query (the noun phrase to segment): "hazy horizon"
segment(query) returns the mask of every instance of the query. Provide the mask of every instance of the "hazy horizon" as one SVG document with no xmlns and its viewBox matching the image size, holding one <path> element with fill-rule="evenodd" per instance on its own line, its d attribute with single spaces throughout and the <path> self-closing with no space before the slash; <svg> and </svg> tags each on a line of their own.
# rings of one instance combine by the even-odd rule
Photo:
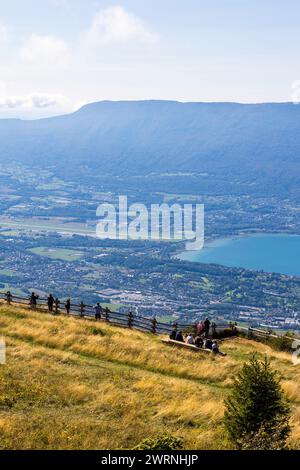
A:
<svg viewBox="0 0 300 470">
<path fill-rule="evenodd" d="M 215 105 L 219 104 L 230 105 L 230 104 L 244 106 L 267 105 L 298 105 L 298 103 L 294 103 L 290 101 L 274 102 L 260 102 L 246 103 L 230 101 L 185 101 L 161 99 L 151 99 L 121 100 L 103 100 L 88 102 L 79 106 L 78 108 L 68 111 L 63 112 L 59 112 L 52 114 L 44 116 L 11 116 L 5 117 L 0 114 L 0 120 L 10 119 L 15 120 L 33 121 L 37 120 L 53 118 L 66 115 L 73 114 L 90 105 L 98 104 L 103 103 L 131 103 L 160 102 L 165 102 L 183 104 L 208 104 Z"/>
</svg>

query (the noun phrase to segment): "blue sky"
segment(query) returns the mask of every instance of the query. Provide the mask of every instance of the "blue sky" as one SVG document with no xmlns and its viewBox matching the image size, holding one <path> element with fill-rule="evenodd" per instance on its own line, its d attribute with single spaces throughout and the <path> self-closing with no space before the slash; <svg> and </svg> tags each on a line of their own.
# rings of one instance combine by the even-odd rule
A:
<svg viewBox="0 0 300 470">
<path fill-rule="evenodd" d="M 171 99 L 183 101 L 227 101 L 250 102 L 293 101 L 293 84 L 300 79 L 300 0 L 250 0 L 127 0 L 123 1 L 93 0 L 0 0 L 0 117 L 14 117 L 33 118 L 73 111 L 85 103 L 106 99 Z"/>
</svg>

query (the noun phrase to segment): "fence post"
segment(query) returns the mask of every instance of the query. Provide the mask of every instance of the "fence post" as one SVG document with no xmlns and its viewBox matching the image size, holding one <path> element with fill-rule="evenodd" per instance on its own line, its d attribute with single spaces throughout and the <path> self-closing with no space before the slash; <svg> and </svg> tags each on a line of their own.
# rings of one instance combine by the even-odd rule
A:
<svg viewBox="0 0 300 470">
<path fill-rule="evenodd" d="M 80 307 L 80 317 L 83 317 L 84 315 L 85 309 L 85 305 L 81 300 Z"/>
<path fill-rule="evenodd" d="M 153 319 L 151 321 L 151 332 L 155 334 L 157 330 L 157 321 L 155 317 L 153 317 Z"/>
<path fill-rule="evenodd" d="M 132 328 L 133 324 L 133 317 L 134 319 L 133 314 L 131 311 L 129 311 L 128 316 L 128 327 L 131 328 Z"/>
<path fill-rule="evenodd" d="M 253 338 L 254 337 L 254 333 L 251 327 L 248 327 L 248 338 Z"/>
<path fill-rule="evenodd" d="M 110 311 L 107 306 L 105 309 L 105 321 L 107 322 L 111 321 L 109 319 L 109 313 Z"/>
<path fill-rule="evenodd" d="M 55 314 L 58 314 L 60 303 L 59 299 L 57 297 L 54 302 L 55 310 Z"/>
</svg>

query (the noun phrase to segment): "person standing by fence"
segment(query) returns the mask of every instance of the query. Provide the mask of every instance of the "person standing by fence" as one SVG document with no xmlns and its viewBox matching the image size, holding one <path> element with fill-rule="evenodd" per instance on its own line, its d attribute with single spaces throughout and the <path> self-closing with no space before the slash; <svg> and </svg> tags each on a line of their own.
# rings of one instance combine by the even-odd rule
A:
<svg viewBox="0 0 300 470">
<path fill-rule="evenodd" d="M 31 308 L 35 310 L 37 306 L 37 301 L 39 297 L 39 296 L 34 293 L 36 292 L 32 292 L 32 293 L 29 299 L 30 304 Z"/>
<path fill-rule="evenodd" d="M 208 337 L 210 328 L 211 321 L 210 323 L 210 321 L 207 317 L 206 320 L 204 322 L 204 326 L 205 336 Z"/>
<path fill-rule="evenodd" d="M 5 295 L 7 303 L 8 303 L 9 306 L 12 301 L 12 295 L 10 291 L 7 291 Z"/>
<path fill-rule="evenodd" d="M 99 302 L 97 302 L 97 303 L 94 307 L 95 313 L 95 317 L 96 321 L 101 319 L 102 308 Z"/>
<path fill-rule="evenodd" d="M 70 312 L 71 306 L 71 302 L 70 298 L 68 298 L 65 304 L 65 308 L 68 315 Z"/>
<path fill-rule="evenodd" d="M 48 310 L 49 312 L 53 312 L 54 297 L 53 297 L 51 293 L 48 296 L 47 300 Z"/>
<path fill-rule="evenodd" d="M 197 326 L 197 334 L 200 335 L 204 332 L 205 328 L 203 321 L 202 321 L 198 323 Z"/>
</svg>

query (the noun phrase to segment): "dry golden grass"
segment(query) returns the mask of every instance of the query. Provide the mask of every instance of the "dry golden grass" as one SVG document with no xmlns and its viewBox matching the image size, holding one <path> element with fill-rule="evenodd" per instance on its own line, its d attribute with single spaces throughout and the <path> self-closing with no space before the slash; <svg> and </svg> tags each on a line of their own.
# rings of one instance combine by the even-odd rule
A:
<svg viewBox="0 0 300 470">
<path fill-rule="evenodd" d="M 244 362 L 254 352 L 271 357 L 273 365 L 282 374 L 283 386 L 293 408 L 293 432 L 290 442 L 293 447 L 298 448 L 300 407 L 299 399 L 300 367 L 293 366 L 288 354 L 275 352 L 267 346 L 240 338 L 223 342 L 222 349 L 228 353 L 227 357 L 211 357 L 163 345 L 159 337 L 91 321 L 62 316 L 55 316 L 14 307 L 0 306 L 0 335 L 5 336 L 7 347 L 7 364 L 0 366 L 0 449 L 125 449 L 133 447 L 144 438 L 167 432 L 182 437 L 186 449 L 230 449 L 222 424 L 223 400 L 229 390 L 234 376 Z"/>
</svg>

